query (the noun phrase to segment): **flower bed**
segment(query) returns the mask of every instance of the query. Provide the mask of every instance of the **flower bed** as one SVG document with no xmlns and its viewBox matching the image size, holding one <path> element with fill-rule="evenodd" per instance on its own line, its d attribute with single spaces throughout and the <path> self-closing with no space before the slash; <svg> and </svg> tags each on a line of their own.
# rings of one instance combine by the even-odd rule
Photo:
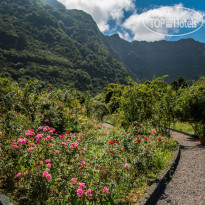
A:
<svg viewBox="0 0 205 205">
<path fill-rule="evenodd" d="M 4 139 L 4 132 L 1 136 L 1 151 L 2 167 L 1 174 L 2 178 L 1 183 L 4 192 L 17 204 L 33 204 L 37 202 L 44 204 L 123 204 L 131 202 L 136 202 L 146 189 L 167 165 L 173 154 L 176 148 L 176 143 L 169 138 L 156 135 L 155 130 L 148 136 L 139 135 L 134 129 L 127 132 L 123 130 L 111 129 L 112 130 L 105 129 L 100 125 L 94 125 L 91 129 L 85 128 L 82 132 L 71 134 L 69 130 L 59 135 L 55 131 L 53 127 L 44 126 L 28 130 L 20 137 L 13 136 L 8 139 Z"/>
</svg>

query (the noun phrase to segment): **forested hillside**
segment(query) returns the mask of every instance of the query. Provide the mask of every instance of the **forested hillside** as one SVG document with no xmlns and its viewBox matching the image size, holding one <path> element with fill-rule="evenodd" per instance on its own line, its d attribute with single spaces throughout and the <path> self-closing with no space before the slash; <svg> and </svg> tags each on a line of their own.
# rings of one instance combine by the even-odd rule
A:
<svg viewBox="0 0 205 205">
<path fill-rule="evenodd" d="M 165 79 L 169 82 L 173 80 L 178 78 L 178 76 L 183 76 L 187 80 L 196 80 L 200 77 L 205 74 L 205 44 L 195 41 L 192 39 L 183 39 L 175 42 L 167 41 L 162 41 L 150 42 L 140 41 L 128 42 L 122 39 L 116 34 L 109 37 L 105 37 L 105 43 L 111 54 L 125 66 L 129 71 L 131 75 L 134 79 L 142 82 L 148 80 L 152 80 L 153 76 L 159 77 L 165 75 L 170 75 Z"/>
<path fill-rule="evenodd" d="M 30 79 L 38 79 L 43 87 L 52 84 L 57 87 L 63 87 L 64 85 L 68 87 L 74 87 L 81 90 L 86 90 L 91 89 L 94 93 L 100 90 L 106 85 L 111 82 L 115 82 L 124 83 L 128 74 L 121 64 L 111 57 L 109 53 L 103 45 L 100 38 L 103 37 L 94 21 L 92 20 L 91 16 L 81 11 L 74 10 L 70 11 L 66 10 L 62 5 L 55 8 L 38 0 L 35 1 L 31 0 L 2 0 L 0 4 L 0 61 L 1 65 L 0 69 L 2 77 L 10 77 L 22 83 Z"/>
<path fill-rule="evenodd" d="M 196 80 L 201 76 L 205 74 L 205 44 L 190 39 L 182 40 L 175 42 L 162 41 L 154 42 L 128 42 L 122 39 L 116 34 L 112 36 L 104 36 L 100 31 L 91 16 L 82 11 L 76 10 L 67 10 L 64 5 L 55 0 L 1 0 L 0 5 L 0 75 L 3 77 L 9 77 L 23 84 L 31 79 L 37 79 L 42 88 L 44 88 L 51 84 L 58 88 L 69 87 L 80 89 L 82 91 L 90 90 L 94 93 L 99 92 L 110 83 L 126 83 L 129 75 L 136 81 L 143 82 L 159 76 L 168 75 L 167 81 L 171 81 L 183 76 L 187 80 Z"/>
</svg>

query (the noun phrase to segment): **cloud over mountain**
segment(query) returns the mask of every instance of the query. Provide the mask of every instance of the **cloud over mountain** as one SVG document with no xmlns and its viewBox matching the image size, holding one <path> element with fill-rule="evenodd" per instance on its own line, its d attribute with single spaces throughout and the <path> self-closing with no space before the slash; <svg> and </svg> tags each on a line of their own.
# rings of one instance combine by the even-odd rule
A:
<svg viewBox="0 0 205 205">
<path fill-rule="evenodd" d="M 139 13 L 136 7 L 135 0 L 72 0 L 57 0 L 65 5 L 67 9 L 77 9 L 82 10 L 90 14 L 93 18 L 102 32 L 106 32 L 109 34 L 117 33 L 126 40 L 130 41 L 135 40 L 144 41 L 156 41 L 160 40 L 167 39 L 167 34 L 170 34 L 170 30 L 164 26 L 160 28 L 155 28 L 153 32 L 146 28 L 144 24 L 145 20 L 149 25 L 153 16 L 156 18 L 161 18 L 168 19 L 173 13 L 176 18 L 188 20 L 194 17 L 195 19 L 199 18 L 196 11 L 195 13 L 190 9 L 182 9 L 183 5 L 181 3 L 173 6 L 162 6 L 158 8 L 152 9 Z M 173 34 L 178 30 L 173 28 L 172 32 Z M 203 12 L 199 13 L 205 16 Z M 162 33 L 160 34 L 156 33 Z"/>
<path fill-rule="evenodd" d="M 111 20 L 116 22 L 116 24 L 121 24 L 121 22 L 124 17 L 124 13 L 125 11 L 129 11 L 134 12 L 135 8 L 135 5 L 133 0 L 83 0 L 59 0 L 59 2 L 63 3 L 66 7 L 68 9 L 79 9 L 84 11 L 90 14 L 96 22 L 98 25 L 99 29 L 103 32 L 107 31 L 110 27 L 108 22 Z"/>
<path fill-rule="evenodd" d="M 165 23 L 161 26 L 157 27 L 155 26 L 151 31 L 144 25 L 151 25 L 154 18 L 155 19 L 164 20 L 164 22 L 169 21 L 170 25 L 174 25 L 178 20 L 182 22 L 186 22 L 195 20 L 197 24 L 201 23 L 202 17 L 205 14 L 201 12 L 199 13 L 194 11 L 190 9 L 183 8 L 183 4 L 176 4 L 178 5 L 170 6 L 163 6 L 156 9 L 149 10 L 143 13 L 139 14 L 134 14 L 127 18 L 123 24 L 122 27 L 130 31 L 133 35 L 133 40 L 139 40 L 152 41 L 161 40 L 165 39 L 167 35 L 174 35 L 176 31 L 177 33 L 181 28 L 175 28 L 171 29 L 171 34 L 170 32 L 170 28 L 167 27 L 166 23 Z"/>
</svg>

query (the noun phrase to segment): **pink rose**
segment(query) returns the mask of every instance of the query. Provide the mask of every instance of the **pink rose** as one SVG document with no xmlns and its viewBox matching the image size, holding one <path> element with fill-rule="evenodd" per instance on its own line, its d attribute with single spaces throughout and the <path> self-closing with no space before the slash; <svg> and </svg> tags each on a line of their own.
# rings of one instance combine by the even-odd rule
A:
<svg viewBox="0 0 205 205">
<path fill-rule="evenodd" d="M 33 151 L 34 149 L 35 148 L 31 147 L 27 150 L 29 151 Z"/>
<path fill-rule="evenodd" d="M 46 163 L 50 163 L 52 161 L 50 159 L 46 159 L 45 161 Z"/>
<path fill-rule="evenodd" d="M 16 177 L 20 177 L 21 173 L 17 173 Z"/>
<path fill-rule="evenodd" d="M 51 169 L 49 168 L 51 168 L 51 164 L 47 164 L 47 168 Z"/>
<path fill-rule="evenodd" d="M 128 169 L 130 166 L 130 165 L 126 163 L 124 167 Z"/>
<path fill-rule="evenodd" d="M 72 183 L 75 183 L 73 184 L 77 183 L 77 179 L 76 178 L 73 178 L 71 179 Z"/>
<path fill-rule="evenodd" d="M 45 176 L 47 176 L 49 174 L 48 171 L 44 171 L 43 174 Z"/>
<path fill-rule="evenodd" d="M 52 178 L 51 174 L 47 174 L 49 175 L 46 175 L 46 179 L 48 180 L 52 179 Z"/>
<path fill-rule="evenodd" d="M 77 191 L 77 194 L 78 196 L 82 196 L 84 193 L 83 189 L 81 188 L 80 187 Z"/>
<path fill-rule="evenodd" d="M 103 192 L 107 194 L 109 193 L 109 190 L 107 188 L 103 188 Z"/>
<path fill-rule="evenodd" d="M 90 187 L 87 191 L 87 196 L 90 196 L 91 195 L 91 191 Z"/>
</svg>

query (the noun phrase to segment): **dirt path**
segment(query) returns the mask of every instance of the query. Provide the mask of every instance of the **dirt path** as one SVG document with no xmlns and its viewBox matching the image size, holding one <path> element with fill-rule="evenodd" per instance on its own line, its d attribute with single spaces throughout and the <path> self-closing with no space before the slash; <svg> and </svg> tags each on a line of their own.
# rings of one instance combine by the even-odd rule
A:
<svg viewBox="0 0 205 205">
<path fill-rule="evenodd" d="M 157 205 L 168 205 L 166 204 L 173 205 L 205 205 L 205 146 L 200 145 L 199 139 L 195 139 L 186 135 L 175 132 L 172 133 L 174 139 L 180 143 L 182 147 L 181 152 L 181 157 L 179 163 L 175 172 L 172 179 L 167 186 L 164 192 L 157 203 Z"/>
<path fill-rule="evenodd" d="M 109 128 L 113 128 L 114 126 L 108 123 L 104 122 L 103 121 L 102 126 L 105 127 L 106 129 Z"/>
</svg>

